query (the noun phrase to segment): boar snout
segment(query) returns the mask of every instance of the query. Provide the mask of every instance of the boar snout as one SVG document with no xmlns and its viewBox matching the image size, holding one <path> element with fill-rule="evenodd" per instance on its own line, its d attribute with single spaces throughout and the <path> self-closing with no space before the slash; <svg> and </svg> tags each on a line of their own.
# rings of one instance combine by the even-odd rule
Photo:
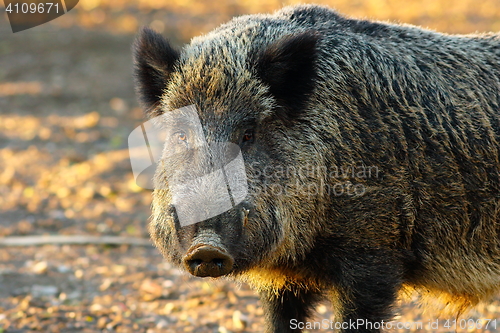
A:
<svg viewBox="0 0 500 333">
<path fill-rule="evenodd" d="M 217 277 L 225 275 L 231 272 L 235 260 L 225 251 L 210 245 L 199 245 L 194 248 L 189 250 L 187 255 L 184 257 L 183 261 L 186 268 L 192 275 L 200 277 Z"/>
</svg>

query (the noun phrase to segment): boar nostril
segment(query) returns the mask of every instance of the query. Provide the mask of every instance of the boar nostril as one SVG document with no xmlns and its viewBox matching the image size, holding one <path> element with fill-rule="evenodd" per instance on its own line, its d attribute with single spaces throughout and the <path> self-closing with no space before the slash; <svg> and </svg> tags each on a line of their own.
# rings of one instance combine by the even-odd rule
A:
<svg viewBox="0 0 500 333">
<path fill-rule="evenodd" d="M 213 259 L 212 262 L 220 268 L 222 269 L 224 261 L 223 259 Z"/>
<path fill-rule="evenodd" d="M 204 262 L 200 259 L 193 259 L 195 260 L 190 260 L 189 263 L 190 265 L 194 265 L 195 267 L 200 265 Z"/>
<path fill-rule="evenodd" d="M 204 246 L 199 246 L 192 250 L 188 251 L 188 253 L 184 258 L 184 264 L 187 269 L 192 275 L 200 277 L 217 277 L 228 274 L 232 270 L 234 263 L 233 258 L 226 252 L 218 248 L 208 245 L 202 245 Z"/>
</svg>

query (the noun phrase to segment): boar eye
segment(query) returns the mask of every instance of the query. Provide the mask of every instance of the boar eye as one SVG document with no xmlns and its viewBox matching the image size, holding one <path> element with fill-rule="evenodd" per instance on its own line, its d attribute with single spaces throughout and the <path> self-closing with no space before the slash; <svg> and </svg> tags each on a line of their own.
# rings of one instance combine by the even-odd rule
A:
<svg viewBox="0 0 500 333">
<path fill-rule="evenodd" d="M 242 144 L 245 143 L 253 143 L 254 139 L 254 131 L 252 130 L 246 130 L 243 136 L 242 140 Z"/>
<path fill-rule="evenodd" d="M 185 132 L 181 131 L 174 133 L 174 138 L 176 139 L 178 144 L 187 144 L 187 134 Z"/>
</svg>

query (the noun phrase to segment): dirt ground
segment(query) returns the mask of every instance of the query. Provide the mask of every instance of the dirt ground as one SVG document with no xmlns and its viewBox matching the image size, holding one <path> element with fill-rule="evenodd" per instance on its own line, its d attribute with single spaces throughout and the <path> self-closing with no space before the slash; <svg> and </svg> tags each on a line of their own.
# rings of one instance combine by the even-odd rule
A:
<svg viewBox="0 0 500 333">
<path fill-rule="evenodd" d="M 125 0 L 112 1 L 82 0 L 74 10 L 53 22 L 16 34 L 11 33 L 5 13 L 0 13 L 0 237 L 33 235 L 122 236 L 148 239 L 147 222 L 150 212 L 151 192 L 137 187 L 132 176 L 127 148 L 127 135 L 143 121 L 132 87 L 130 46 L 138 27 L 149 24 L 179 44 L 198 34 L 209 30 L 234 15 L 273 10 L 290 1 L 221 1 L 216 3 L 182 0 L 162 4 L 146 0 L 136 2 Z M 48 245 L 39 246 L 0 247 L 0 332 L 204 332 L 262 332 L 263 314 L 256 294 L 247 286 L 224 280 L 209 280 L 190 277 L 170 266 L 152 246 L 108 245 Z M 410 1 L 404 9 L 394 1 L 338 1 L 330 4 L 352 15 L 404 21 L 433 27 L 447 32 L 472 32 L 476 30 L 500 30 L 500 4 L 497 0 L 483 1 L 479 4 L 473 1 Z M 456 327 L 446 328 L 446 321 L 454 318 L 438 318 L 434 313 L 418 308 L 412 302 L 400 304 L 395 322 L 407 323 L 409 328 L 394 329 L 398 332 L 453 332 Z M 457 332 L 500 332 L 500 297 L 457 319 Z M 326 302 L 318 305 L 316 320 L 333 319 L 330 305 Z M 331 332 L 329 328 L 308 332 Z"/>
</svg>

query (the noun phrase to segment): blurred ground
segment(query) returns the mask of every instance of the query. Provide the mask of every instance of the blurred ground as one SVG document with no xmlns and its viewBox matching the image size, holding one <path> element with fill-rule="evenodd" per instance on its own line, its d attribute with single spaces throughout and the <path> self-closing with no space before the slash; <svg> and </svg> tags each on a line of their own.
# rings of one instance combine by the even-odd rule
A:
<svg viewBox="0 0 500 333">
<path fill-rule="evenodd" d="M 3 7 L 0 16 L 0 236 L 56 234 L 73 235 L 111 235 L 148 237 L 146 225 L 150 212 L 150 192 L 137 187 L 132 180 L 126 142 L 128 133 L 144 119 L 136 103 L 132 85 L 130 44 L 137 29 L 143 25 L 150 25 L 179 44 L 200 33 L 206 32 L 235 15 L 271 11 L 292 1 L 257 0 L 204 2 L 192 0 L 173 0 L 168 2 L 120 0 L 111 1 L 81 0 L 75 9 L 51 23 L 12 35 Z M 208 281 L 187 277 L 164 262 L 153 247 L 47 245 L 42 247 L 12 247 L 0 249 L 0 332 L 220 332 L 262 332 L 263 316 L 257 297 L 247 286 L 225 281 Z M 407 1 L 403 4 L 397 0 L 317 1 L 327 3 L 348 15 L 412 23 L 451 33 L 500 30 L 500 0 L 439 0 Z M 406 304 L 401 305 L 399 322 L 423 322 L 424 328 L 399 331 L 452 332 L 444 327 L 444 320 L 454 318 L 442 318 L 438 330 L 425 325 L 436 316 Z M 497 329 L 457 328 L 458 332 L 500 332 L 500 302 L 497 298 L 493 303 L 481 306 L 462 319 L 497 319 Z M 326 303 L 318 306 L 317 319 L 331 318 L 331 307 Z"/>
</svg>

